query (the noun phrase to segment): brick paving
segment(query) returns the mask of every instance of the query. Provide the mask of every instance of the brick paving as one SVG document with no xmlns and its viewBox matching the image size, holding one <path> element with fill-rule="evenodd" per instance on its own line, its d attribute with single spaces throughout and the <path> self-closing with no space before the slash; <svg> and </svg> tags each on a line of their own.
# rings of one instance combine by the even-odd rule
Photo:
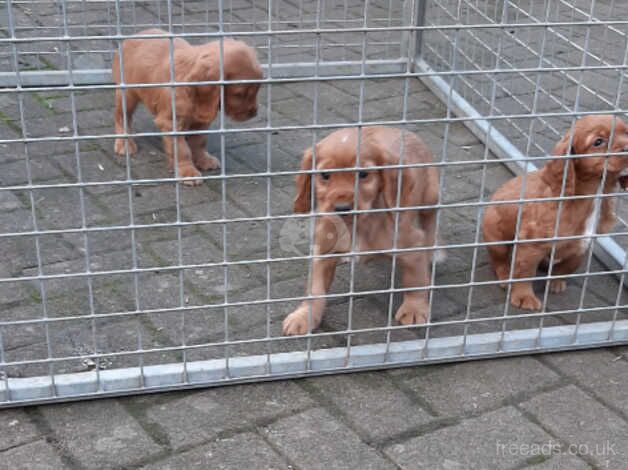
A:
<svg viewBox="0 0 628 470">
<path fill-rule="evenodd" d="M 179 468 L 403 468 L 456 470 L 469 469 L 628 469 L 628 347 L 611 348 L 402 369 L 14 409 L 0 411 L 0 469 Z M 46 334 L 56 357 L 136 351 L 139 337 L 144 349 L 222 341 L 227 326 L 231 340 L 279 336 L 281 321 L 295 304 L 291 302 L 228 309 L 228 326 L 221 311 L 207 307 L 187 314 L 184 322 L 179 313 L 140 314 L 92 322 L 86 315 L 180 306 L 180 288 L 187 306 L 265 298 L 268 283 L 273 298 L 301 295 L 308 267 L 300 262 L 230 266 L 225 290 L 223 267 L 184 270 L 182 275 L 163 269 L 179 263 L 177 241 L 180 234 L 183 263 L 209 263 L 227 256 L 228 261 L 266 259 L 267 225 L 258 221 L 228 224 L 224 247 L 222 225 L 202 224 L 177 229 L 149 226 L 163 222 L 214 220 L 222 218 L 221 185 L 212 179 L 196 189 L 180 189 L 180 211 L 176 211 L 176 186 L 166 183 L 131 187 L 106 184 L 85 189 L 52 187 L 33 191 L 0 191 L 0 227 L 6 232 L 82 227 L 82 202 L 87 226 L 110 227 L 134 223 L 148 226 L 137 230 L 52 234 L 39 237 L 39 264 L 33 237 L 0 238 L 0 277 L 83 272 L 87 262 L 92 272 L 140 267 L 149 269 L 139 275 L 120 274 L 45 281 L 0 283 L 0 311 L 4 321 L 42 318 L 42 292 L 48 318 L 71 317 L 46 329 L 40 324 L 4 326 L 1 331 L 6 362 L 47 358 Z M 302 130 L 281 130 L 268 141 L 262 133 L 241 133 L 225 136 L 226 173 L 244 175 L 226 184 L 225 199 L 227 217 L 255 217 L 266 213 L 267 184 L 271 185 L 271 215 L 290 214 L 294 188 L 291 177 L 253 178 L 245 175 L 268 170 L 266 148 L 271 146 L 271 171 L 298 170 L 301 150 L 312 143 L 312 133 Z M 52 185 L 78 181 L 111 182 L 132 178 L 160 178 L 168 175 L 159 137 L 142 137 L 129 169 L 113 155 L 111 141 L 103 138 L 80 142 L 78 160 L 73 142 L 35 143 L 28 145 L 32 182 Z M 400 119 L 405 85 L 408 89 L 407 119 L 444 118 L 446 107 L 417 80 L 376 79 L 364 81 L 362 120 Z M 470 298 L 467 288 L 442 289 L 434 293 L 432 321 L 499 316 L 504 310 L 504 294 L 500 289 L 475 287 Z M 72 98 L 66 90 L 22 94 L 27 136 L 64 136 L 72 125 Z M 461 123 L 409 125 L 433 149 L 439 161 L 484 160 L 484 147 Z M 312 124 L 314 84 L 290 83 L 271 86 L 270 117 L 275 127 Z M 360 80 L 319 82 L 318 123 L 351 123 L 359 118 Z M 74 94 L 78 135 L 102 135 L 112 132 L 112 91 L 92 90 Z M 478 201 L 483 165 L 474 163 L 444 170 L 442 191 L 444 203 Z M 440 211 L 441 236 L 446 243 L 472 243 L 475 235 L 478 208 L 448 207 Z M 21 35 L 42 35 L 60 19 L 53 3 L 32 9 L 17 3 L 13 13 Z M 354 303 L 353 328 L 387 325 L 388 295 L 358 295 Z M 0 143 L 0 187 L 27 184 L 24 146 Z M 450 249 L 448 262 L 437 267 L 436 284 L 468 283 L 473 249 Z M 295 222 L 271 222 L 271 257 L 307 253 L 307 241 L 281 238 L 289 230 L 304 230 Z M 582 301 L 588 308 L 616 303 L 617 278 L 607 275 L 590 279 Z M 91 24 L 95 35 L 116 18 L 106 3 L 83 11 L 75 4 L 69 5 L 70 25 Z M 0 95 L 0 139 L 18 138 L 22 132 L 16 94 Z M 380 288 L 390 282 L 389 264 L 375 263 L 357 268 L 355 292 Z M 186 21 L 188 31 L 204 31 L 205 2 L 174 2 L 174 21 Z M 349 304 L 347 298 L 330 302 L 321 331 L 332 332 L 347 328 Z M 165 2 L 135 2 L 134 24 L 156 25 L 164 22 Z M 42 47 L 42 54 L 24 54 L 24 68 L 64 68 L 64 58 Z M 564 296 L 550 296 L 549 310 L 577 307 L 583 281 L 573 280 Z M 512 175 L 503 165 L 488 164 L 484 197 Z M 234 1 L 226 17 L 234 29 L 249 18 L 249 0 Z M 49 373 L 47 364 L 5 367 L 8 377 L 29 377 Z M 325 59 L 360 52 L 359 46 L 331 47 L 356 38 L 335 37 L 327 46 Z M 137 365 L 137 356 L 121 354 L 99 364 L 103 369 Z M 108 55 L 78 52 L 75 60 L 90 67 L 107 65 Z M 349 265 L 339 266 L 332 292 L 346 292 L 350 282 Z M 144 354 L 146 364 L 181 361 L 177 351 Z M 484 250 L 478 252 L 475 280 L 493 279 Z M 188 360 L 224 357 L 223 347 L 191 350 Z M 265 88 L 261 89 L 259 118 L 242 127 L 264 125 L 269 105 Z M 55 363 L 55 373 L 88 370 L 83 360 Z M 344 346 L 346 337 L 332 335 L 313 340 L 312 347 Z M 154 130 L 150 116 L 140 109 L 134 126 L 140 133 Z M 384 334 L 363 333 L 352 336 L 352 345 L 384 341 Z M 274 352 L 305 349 L 304 339 L 272 344 Z M 232 348 L 234 355 L 266 353 L 266 346 L 248 344 Z M 298 4 L 287 1 L 279 13 L 290 19 L 299 14 Z M 272 58 L 278 61 L 293 59 L 302 53 L 286 48 Z M 388 2 L 371 2 L 374 14 L 387 15 Z M 348 17 L 361 18 L 360 2 L 349 2 Z M 414 339 L 419 331 L 397 331 L 392 339 Z M 303 4 L 304 24 L 316 19 L 310 4 Z M 209 152 L 220 154 L 220 138 L 210 136 Z M 594 312 L 582 321 L 608 320 L 610 313 Z M 546 325 L 573 322 L 573 316 L 546 320 Z M 536 321 L 518 320 L 509 327 L 536 326 Z M 124 15 L 125 32 L 135 31 L 130 15 Z M 453 334 L 451 328 L 434 329 L 434 336 Z M 10 65 L 5 50 L 0 50 L 3 70 Z M 543 136 L 539 141 L 547 151 L 551 141 Z M 595 259 L 591 271 L 605 271 Z M 109 44 L 93 44 L 94 48 L 109 49 Z M 481 323 L 476 328 L 502 328 Z"/>
</svg>

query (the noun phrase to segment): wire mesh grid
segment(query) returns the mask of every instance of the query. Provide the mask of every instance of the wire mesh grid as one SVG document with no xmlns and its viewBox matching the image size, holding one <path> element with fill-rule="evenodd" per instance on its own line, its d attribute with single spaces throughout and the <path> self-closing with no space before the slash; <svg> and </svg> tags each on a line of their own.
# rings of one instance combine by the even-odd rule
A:
<svg viewBox="0 0 628 470">
<path fill-rule="evenodd" d="M 512 176 L 501 157 L 520 171 L 543 165 L 551 148 L 579 115 L 589 112 L 625 114 L 626 7 L 617 2 L 413 0 L 223 1 L 24 1 L 3 1 L 0 47 L 1 154 L 0 371 L 0 406 L 198 386 L 621 343 L 628 339 L 624 289 L 623 226 L 611 237 L 594 234 L 582 269 L 568 278 L 567 292 L 547 295 L 548 274 L 538 273 L 536 289 L 544 303 L 540 313 L 511 307 L 488 262 L 480 225 L 489 195 Z M 334 130 L 374 125 L 398 126 L 419 136 L 432 150 L 440 184 L 437 215 L 438 249 L 448 256 L 442 264 L 433 261 L 430 284 L 417 288 L 402 287 L 397 272 L 399 255 L 413 250 L 396 246 L 366 251 L 352 243 L 348 263 L 339 264 L 329 293 L 312 297 L 306 286 L 313 262 L 314 214 L 292 214 L 292 203 L 302 152 Z M 139 145 L 138 155 L 113 156 L 113 109 L 115 85 L 111 82 L 111 64 L 124 39 L 152 26 L 195 44 L 235 37 L 255 48 L 263 69 L 257 117 L 241 123 L 229 120 L 222 106 L 211 128 L 194 132 L 208 136 L 208 150 L 220 159 L 221 169 L 204 174 L 202 186 L 183 189 L 179 175 L 168 172 L 159 132 L 144 108 L 135 113 L 133 131 L 125 130 Z M 282 320 L 302 301 L 317 297 L 328 300 L 321 327 L 297 338 L 282 335 Z M 430 316 L 425 325 L 401 326 L 393 319 L 405 291 L 429 291 Z M 386 253 L 390 259 L 363 264 L 361 258 Z M 223 101 L 227 81 L 221 66 L 220 90 Z M 398 236 L 398 199 L 392 212 Z M 624 212 L 618 193 L 618 214 Z M 400 172 L 404 163 L 389 168 Z"/>
</svg>

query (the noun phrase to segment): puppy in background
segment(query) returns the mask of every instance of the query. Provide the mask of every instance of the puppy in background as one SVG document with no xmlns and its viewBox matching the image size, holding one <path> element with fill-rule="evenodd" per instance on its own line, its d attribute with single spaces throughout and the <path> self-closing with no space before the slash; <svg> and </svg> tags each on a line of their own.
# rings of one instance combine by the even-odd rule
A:
<svg viewBox="0 0 628 470">
<path fill-rule="evenodd" d="M 621 119 L 609 115 L 585 116 L 577 121 L 574 125 L 555 146 L 552 154 L 558 158 L 549 160 L 540 170 L 527 174 L 523 199 L 560 197 L 565 175 L 564 196 L 595 195 L 602 181 L 605 164 L 606 170 L 603 193 L 615 192 L 619 183 L 625 189 L 627 181 L 622 171 L 628 167 L 628 156 L 616 154 L 628 151 L 628 128 Z M 553 242 L 549 241 L 526 243 L 517 246 L 513 272 L 513 279 L 534 277 L 540 264 L 549 265 L 552 246 L 556 245 L 551 274 L 564 275 L 573 273 L 581 265 L 590 242 L 591 238 Z M 563 200 L 557 234 L 561 237 L 608 233 L 615 226 L 614 198 L 601 198 L 597 228 L 595 222 L 594 199 Z M 554 237 L 559 201 L 525 203 L 522 207 L 518 239 L 523 240 Z M 515 238 L 518 204 L 489 205 L 483 214 L 483 239 L 488 242 L 509 241 Z M 493 245 L 487 247 L 491 264 L 499 280 L 506 281 L 510 275 L 511 245 Z M 543 304 L 534 293 L 531 282 L 517 282 L 512 285 L 511 304 L 524 309 L 539 310 Z M 491 201 L 517 200 L 521 197 L 522 177 L 518 176 L 505 183 L 491 196 Z M 566 289 L 566 282 L 562 279 L 551 279 L 550 292 L 559 293 Z M 569 159 L 570 155 L 604 154 L 609 155 Z M 609 142 L 614 125 L 613 139 Z"/>
<path fill-rule="evenodd" d="M 334 213 L 316 218 L 313 251 L 315 255 L 350 252 L 352 248 L 352 228 L 354 216 L 348 212 L 354 209 L 397 208 L 398 185 L 401 185 L 399 207 L 430 205 L 437 203 L 439 191 L 438 174 L 436 167 L 416 167 L 403 169 L 400 183 L 398 179 L 399 169 L 379 169 L 384 165 L 427 163 L 433 162 L 432 154 L 420 139 L 413 134 L 394 128 L 370 127 L 361 130 L 359 162 L 357 156 L 359 134 L 357 129 L 346 129 L 334 132 L 316 144 L 315 159 L 317 173 L 298 175 L 296 179 L 297 195 L 294 202 L 294 212 L 306 213 L 311 211 L 311 193 L 313 184 L 315 195 L 316 211 Z M 384 250 L 393 248 L 395 233 L 395 211 L 357 214 L 355 251 Z M 434 245 L 436 209 L 403 211 L 399 213 L 396 247 L 401 249 Z M 318 327 L 321 322 L 326 301 L 321 298 L 304 301 L 283 320 L 283 333 L 287 335 L 301 335 Z M 405 288 L 429 286 L 431 253 L 425 250 L 398 253 L 397 257 L 401 270 L 401 285 Z M 429 312 L 428 291 L 405 291 L 402 304 L 394 316 L 401 324 L 421 324 L 427 321 Z M 307 292 L 313 295 L 324 295 L 329 291 L 339 257 L 314 258 Z M 312 170 L 313 149 L 309 148 L 304 153 L 301 164 L 301 170 Z M 333 169 L 355 168 L 357 164 L 364 169 L 358 171 L 328 172 Z M 356 177 L 358 194 L 354 194 Z"/>
<path fill-rule="evenodd" d="M 132 117 L 138 103 L 142 102 L 154 117 L 157 126 L 161 132 L 206 130 L 216 117 L 221 105 L 220 98 L 220 85 L 175 86 L 176 130 L 173 123 L 172 87 L 117 89 L 115 95 L 115 131 L 119 134 L 124 134 L 123 93 L 126 101 L 127 133 L 131 132 Z M 121 81 L 119 56 L 115 53 L 112 65 L 112 75 L 116 84 L 150 84 L 171 82 L 170 40 L 166 38 L 126 39 L 122 45 L 124 76 Z M 173 42 L 174 80 L 178 82 L 220 81 L 220 42 L 216 41 L 193 47 L 182 38 L 175 38 Z M 170 169 L 174 166 L 174 143 L 176 138 L 177 148 L 178 176 L 183 177 L 199 177 L 202 171 L 219 168 L 219 160 L 206 151 L 207 136 L 198 134 L 189 136 L 164 136 L 163 141 Z M 262 78 L 262 72 L 254 50 L 243 42 L 225 38 L 223 42 L 223 76 L 225 80 L 258 80 Z M 244 121 L 256 116 L 259 84 L 234 84 L 224 86 L 224 109 L 226 114 L 236 121 Z M 114 143 L 115 154 L 125 155 L 127 142 L 130 155 L 136 153 L 137 147 L 133 139 L 117 138 Z M 160 29 L 149 29 L 138 34 L 167 34 Z M 183 184 L 190 185 L 200 184 L 201 180 L 186 180 Z"/>
</svg>

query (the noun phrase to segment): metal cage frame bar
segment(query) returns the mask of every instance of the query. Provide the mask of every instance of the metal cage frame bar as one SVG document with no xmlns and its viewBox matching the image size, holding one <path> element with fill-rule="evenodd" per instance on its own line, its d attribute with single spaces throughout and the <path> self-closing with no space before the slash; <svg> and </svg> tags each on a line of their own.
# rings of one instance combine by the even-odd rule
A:
<svg viewBox="0 0 628 470">
<path fill-rule="evenodd" d="M 626 344 L 628 340 L 628 320 L 618 320 L 524 329 L 468 334 L 466 327 L 475 321 L 489 320 L 503 324 L 514 316 L 430 323 L 421 327 L 455 323 L 466 326 L 464 335 L 422 339 L 299 351 L 196 361 L 90 371 L 37 377 L 0 379 L 0 408 L 23 405 L 239 383 L 425 364 Z M 411 24 L 383 29 L 398 31 L 402 36 L 399 59 L 380 60 L 343 61 L 303 62 L 272 64 L 272 77 L 260 81 L 272 83 L 336 79 L 340 75 L 352 80 L 373 77 L 390 77 L 421 80 L 447 107 L 447 118 L 437 122 L 461 122 L 514 172 L 526 172 L 536 170 L 534 163 L 548 157 L 528 158 L 493 126 L 493 121 L 517 116 L 484 116 L 450 84 L 454 77 L 473 75 L 473 71 L 452 70 L 438 73 L 423 57 L 424 32 L 442 29 L 455 31 L 459 25 L 433 26 L 425 24 L 426 0 L 404 0 L 403 10 Z M 112 88 L 110 70 L 0 72 L 0 86 L 19 90 L 32 87 L 43 90 L 69 86 L 73 89 L 95 85 Z M 628 264 L 625 251 L 609 236 L 593 235 L 601 250 L 597 254 L 623 282 Z M 531 21 L 523 26 L 547 28 L 576 24 L 572 22 L 535 23 Z M 274 35 L 291 34 L 295 31 L 274 31 L 245 33 L 269 38 Z M 115 230 L 117 227 L 83 228 L 69 230 L 78 233 Z M 275 342 L 283 340 L 275 337 L 230 342 L 226 345 L 250 342 Z M 297 126 L 298 129 L 310 129 L 314 132 L 334 127 L 315 123 L 310 126 Z M 0 42 L 14 45 L 28 40 L 37 41 L 43 38 L 17 39 L 13 36 Z M 222 38 L 233 34 L 220 31 L 214 34 L 188 34 L 194 36 Z M 223 220 L 191 222 L 223 224 L 248 220 L 223 218 Z M 222 174 L 204 177 L 222 181 L 239 176 Z M 228 132 L 221 123 L 220 130 L 203 132 L 221 134 L 224 159 L 224 134 Z M 542 318 L 566 312 L 544 312 L 525 316 Z M 66 275 L 43 275 L 40 271 L 32 280 L 70 276 Z M 266 216 L 255 218 L 263 221 L 300 216 Z M 268 132 L 266 128 L 240 129 L 231 132 Z M 267 172 L 252 175 L 263 177 L 297 172 Z M 604 21 L 609 26 L 626 25 L 628 20 Z M 377 30 L 364 25 L 351 31 L 362 33 Z M 152 182 L 176 182 L 180 177 L 146 180 Z M 391 287 L 377 292 L 394 294 L 405 289 Z M 226 301 L 209 307 L 221 308 L 239 305 Z M 140 347 L 137 351 L 120 353 L 141 355 L 151 351 Z M 593 26 L 599 24 L 594 18 L 576 23 Z M 496 23 L 493 27 L 500 29 L 521 24 Z M 121 185 L 141 184 L 143 180 L 121 181 Z M 328 294 L 322 297 L 347 296 L 352 300 L 351 293 Z M 25 236 L 22 232 L 0 234 L 4 237 Z M 487 244 L 476 242 L 464 246 L 476 249 Z M 116 271 L 99 273 L 78 273 L 82 276 L 105 275 Z M 561 70 L 592 69 L 584 65 L 580 67 L 562 67 Z M 132 134 L 136 136 L 164 135 L 160 132 Z M 67 358 L 34 361 L 51 364 Z M 45 322 L 66 320 L 62 317 L 37 320 Z M 162 224 L 169 227 L 182 227 L 182 222 Z M 17 189 L 32 190 L 40 187 L 32 184 Z M 120 226 L 119 229 L 139 230 L 143 227 Z M 395 247 L 384 252 L 396 254 L 403 251 Z M 411 121 L 403 119 L 398 123 L 393 121 L 382 124 L 406 124 Z M 83 188 L 94 183 L 67 184 Z M 577 309 L 566 313 L 581 315 L 584 309 Z M 319 28 L 312 28 L 313 33 L 333 31 Z M 80 139 L 74 136 L 60 139 L 75 142 Z M 180 263 L 172 269 L 193 268 Z M 282 260 L 274 258 L 258 261 L 264 263 Z M 397 328 L 389 323 L 385 330 L 389 332 Z M 184 345 L 175 347 L 185 352 L 190 346 Z M 360 116 L 359 122 L 345 126 L 363 126 Z M 517 68 L 517 73 L 526 74 L 526 68 Z M 484 204 L 480 201 L 468 205 L 480 207 Z M 251 260 L 228 263 L 252 264 Z M 438 288 L 433 279 L 428 289 Z M 102 353 L 102 357 L 113 356 L 117 353 Z M 15 141 L 28 143 L 30 139 L 22 138 Z M 136 273 L 141 271 L 135 266 L 129 272 Z M 67 37 L 64 42 L 82 39 Z M 45 233 L 35 229 L 30 235 Z M 318 296 L 306 295 L 301 299 L 310 299 Z M 0 364 L 16 364 L 1 359 Z M 541 68 L 532 67 L 528 70 L 538 72 Z M 311 261 L 311 254 L 301 258 Z M 99 135 L 98 139 L 115 137 Z M 269 298 L 258 303 L 271 303 Z M 397 215 L 405 209 L 397 207 Z M 595 274 L 586 272 L 584 278 Z M 471 280 L 470 286 L 480 284 Z M 111 39 L 126 37 L 113 35 Z M 225 261 L 215 263 L 218 268 Z M 617 310 L 619 305 L 607 307 Z M 614 70 L 622 67 L 608 66 Z M 450 161 L 443 166 L 453 166 Z"/>
</svg>

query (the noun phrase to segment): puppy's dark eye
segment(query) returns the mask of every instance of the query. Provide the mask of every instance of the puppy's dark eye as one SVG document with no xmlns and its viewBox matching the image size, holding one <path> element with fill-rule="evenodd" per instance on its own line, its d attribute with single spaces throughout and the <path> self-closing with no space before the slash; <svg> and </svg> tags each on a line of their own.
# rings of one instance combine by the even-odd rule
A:
<svg viewBox="0 0 628 470">
<path fill-rule="evenodd" d="M 366 171 L 360 171 L 359 173 L 359 177 L 360 179 L 364 179 L 364 178 L 368 177 L 368 172 Z"/>
<path fill-rule="evenodd" d="M 329 180 L 330 176 L 330 173 L 326 172 L 321 172 L 320 175 L 323 180 Z"/>
<path fill-rule="evenodd" d="M 602 145 L 604 143 L 604 139 L 600 138 L 597 138 L 593 144 L 594 147 L 598 147 Z"/>
</svg>

